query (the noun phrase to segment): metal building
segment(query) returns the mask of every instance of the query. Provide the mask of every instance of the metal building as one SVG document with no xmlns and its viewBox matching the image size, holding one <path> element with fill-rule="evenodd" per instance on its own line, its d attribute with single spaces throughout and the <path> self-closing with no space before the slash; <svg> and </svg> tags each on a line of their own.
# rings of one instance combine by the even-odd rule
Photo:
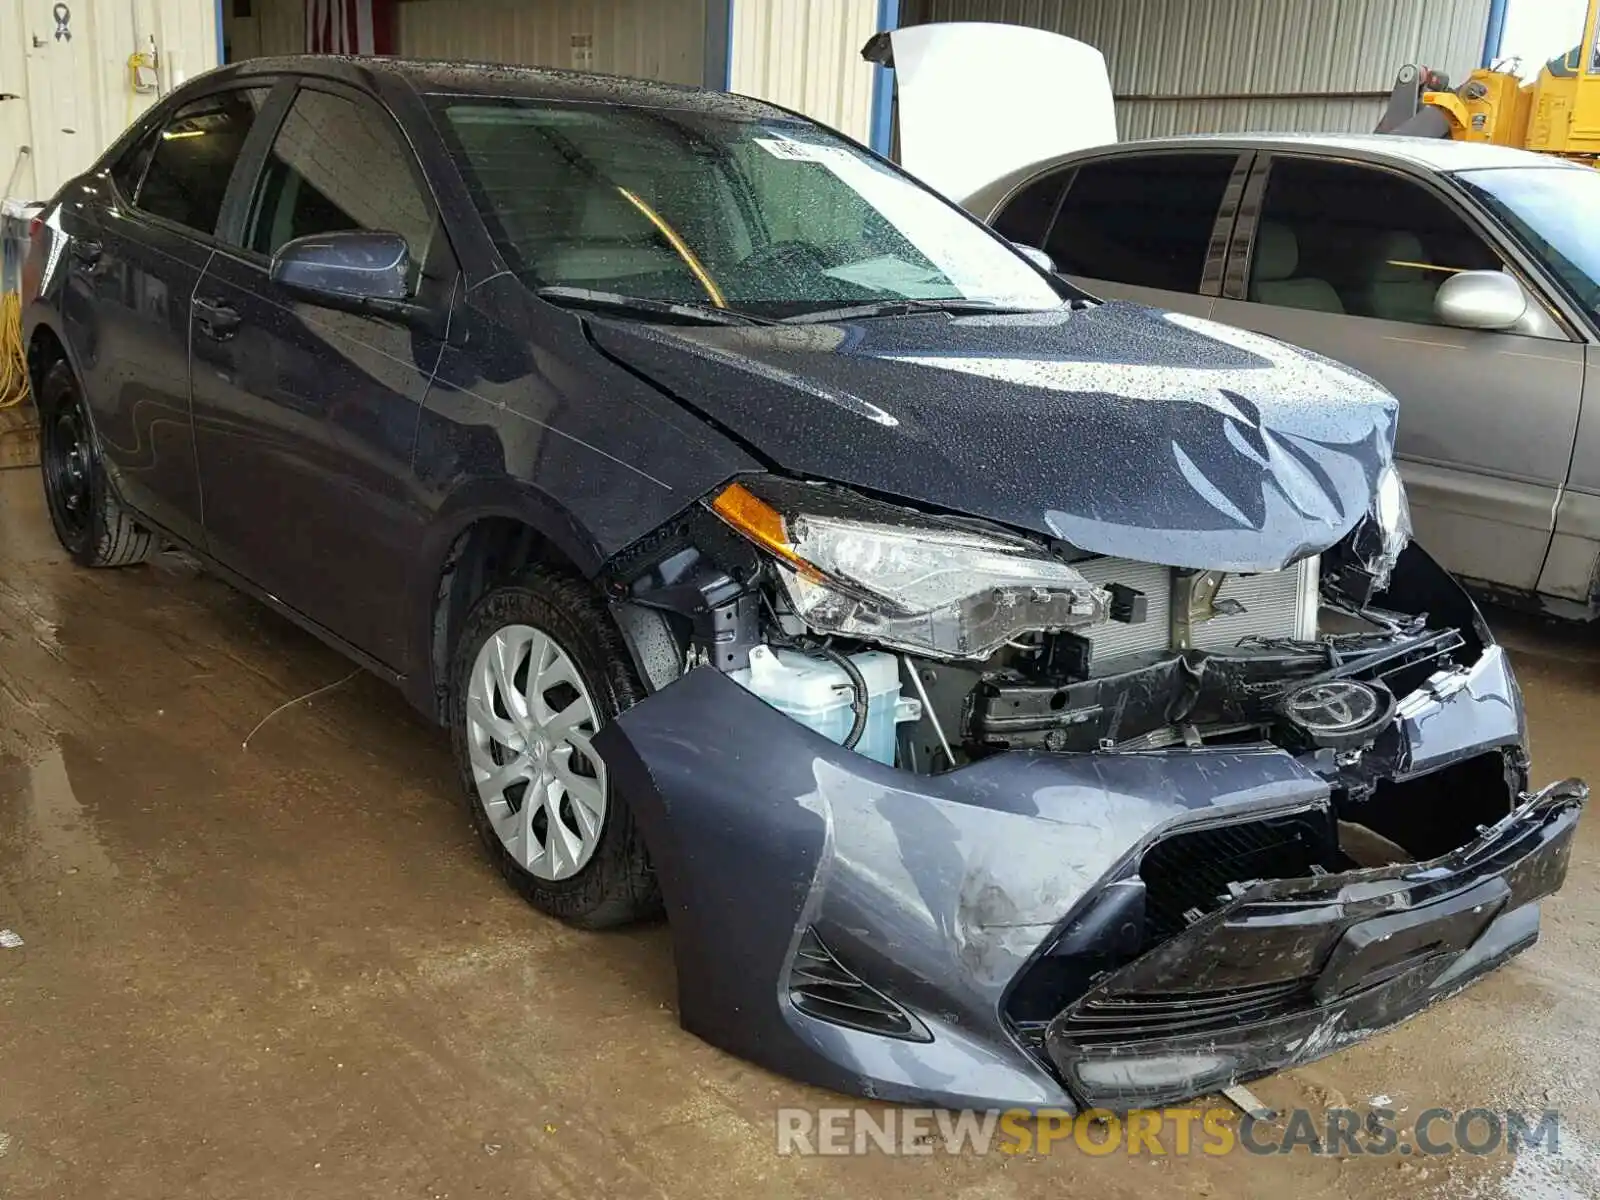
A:
<svg viewBox="0 0 1600 1200">
<path fill-rule="evenodd" d="M 1099 47 L 1109 61 L 1122 137 L 1247 129 L 1355 130 L 1372 128 L 1398 66 L 1416 60 L 1459 76 L 1493 51 L 1506 0 L 66 0 L 0 0 L 0 196 L 41 198 L 85 165 L 157 96 L 217 62 L 328 48 L 600 70 L 741 91 L 798 109 L 885 151 L 891 146 L 892 75 L 861 60 L 860 48 L 877 29 L 936 20 L 1007 21 L 1059 31 Z"/>
<path fill-rule="evenodd" d="M 771 99 L 806 112 L 865 141 L 871 136 L 875 69 L 860 60 L 860 48 L 895 8 L 878 0 L 404 0 L 370 0 L 379 20 L 393 20 L 393 51 L 402 55 L 597 70 L 734 90 Z M 319 0 L 231 0 L 223 23 L 228 59 L 301 52 L 317 39 L 308 37 L 307 17 Z"/>
<path fill-rule="evenodd" d="M 1123 139 L 1199 132 L 1280 131 L 1369 132 L 1374 128 L 1401 64 L 1417 63 L 1444 70 L 1457 80 L 1496 52 L 1505 0 L 902 0 L 901 24 L 937 21 L 993 21 L 1028 25 L 1061 33 L 1096 46 L 1105 55 L 1117 100 L 1119 134 Z"/>
</svg>

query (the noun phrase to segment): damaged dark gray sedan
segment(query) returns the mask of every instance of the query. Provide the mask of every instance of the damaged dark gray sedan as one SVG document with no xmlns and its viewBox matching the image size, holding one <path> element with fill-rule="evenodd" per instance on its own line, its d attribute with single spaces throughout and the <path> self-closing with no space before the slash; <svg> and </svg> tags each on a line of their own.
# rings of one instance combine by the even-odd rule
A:
<svg viewBox="0 0 1600 1200">
<path fill-rule="evenodd" d="M 25 274 L 26 326 L 51 514 L 63 545 L 85 566 L 129 565 L 175 543 L 386 678 L 452 731 L 468 811 L 506 878 L 541 909 L 590 928 L 665 910 L 673 928 L 683 1025 L 717 1045 L 802 1079 L 875 1097 L 962 1106 L 1141 1106 L 1173 1101 L 1329 1053 L 1456 991 L 1536 940 L 1539 901 L 1560 887 L 1586 788 L 1574 780 L 1531 791 L 1522 705 L 1508 662 L 1470 600 L 1409 538 L 1404 492 L 1391 458 L 1396 404 L 1367 378 L 1264 337 L 1077 292 L 889 164 L 796 115 L 751 100 L 560 73 L 307 57 L 227 67 L 181 87 L 46 208 Z"/>
</svg>

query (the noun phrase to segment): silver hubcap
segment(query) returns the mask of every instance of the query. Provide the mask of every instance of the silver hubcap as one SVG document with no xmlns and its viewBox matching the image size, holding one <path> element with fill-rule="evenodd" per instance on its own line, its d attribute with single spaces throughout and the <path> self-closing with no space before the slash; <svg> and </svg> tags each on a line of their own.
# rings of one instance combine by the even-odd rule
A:
<svg viewBox="0 0 1600 1200">
<path fill-rule="evenodd" d="M 607 805 L 606 770 L 590 743 L 596 728 L 596 709 L 571 657 L 546 633 L 530 626 L 514 625 L 499 629 L 479 651 L 469 682 L 467 704 L 469 756 L 480 802 L 507 852 L 522 867 L 540 879 L 557 880 L 571 877 L 591 859 L 604 824 Z"/>
</svg>

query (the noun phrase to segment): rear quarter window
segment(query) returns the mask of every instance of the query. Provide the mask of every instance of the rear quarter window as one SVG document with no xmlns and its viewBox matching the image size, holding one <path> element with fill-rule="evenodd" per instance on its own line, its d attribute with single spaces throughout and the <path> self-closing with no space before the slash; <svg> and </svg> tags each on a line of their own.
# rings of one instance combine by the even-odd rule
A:
<svg viewBox="0 0 1600 1200">
<path fill-rule="evenodd" d="M 1045 246 L 1062 272 L 1095 279 L 1186 293 L 1198 292 L 1223 196 L 1238 160 L 1236 152 L 1225 153 L 1152 155 L 1111 159 L 1080 165 L 1068 188 Z"/>
<path fill-rule="evenodd" d="M 1072 173 L 1070 168 L 1053 172 L 1028 184 L 1006 204 L 992 222 L 996 232 L 1010 241 L 1038 247 L 1043 246 L 1064 187 Z"/>
</svg>

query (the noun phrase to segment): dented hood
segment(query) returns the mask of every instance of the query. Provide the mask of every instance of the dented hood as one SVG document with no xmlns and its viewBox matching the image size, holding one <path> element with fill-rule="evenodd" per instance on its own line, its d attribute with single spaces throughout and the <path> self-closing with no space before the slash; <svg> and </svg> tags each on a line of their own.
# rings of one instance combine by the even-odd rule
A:
<svg viewBox="0 0 1600 1200">
<path fill-rule="evenodd" d="M 597 346 L 650 378 L 785 471 L 1059 538 L 1083 550 L 1175 566 L 1238 571 L 1272 570 L 1337 543 L 1369 509 L 1379 475 L 1391 462 L 1396 409 L 1394 398 L 1360 373 L 1262 336 L 1183 315 L 1109 302 L 1089 309 L 972 317 L 939 314 L 828 324 L 755 327 L 678 327 L 596 319 L 592 325 Z"/>
<path fill-rule="evenodd" d="M 997 198 L 1041 164 L 1071 152 L 1116 141 L 1113 95 L 1103 54 L 1094 47 L 1061 35 L 1019 25 L 969 22 L 913 25 L 873 39 L 863 53 L 895 69 L 901 165 L 949 198 L 986 217 L 980 198 Z"/>
</svg>

